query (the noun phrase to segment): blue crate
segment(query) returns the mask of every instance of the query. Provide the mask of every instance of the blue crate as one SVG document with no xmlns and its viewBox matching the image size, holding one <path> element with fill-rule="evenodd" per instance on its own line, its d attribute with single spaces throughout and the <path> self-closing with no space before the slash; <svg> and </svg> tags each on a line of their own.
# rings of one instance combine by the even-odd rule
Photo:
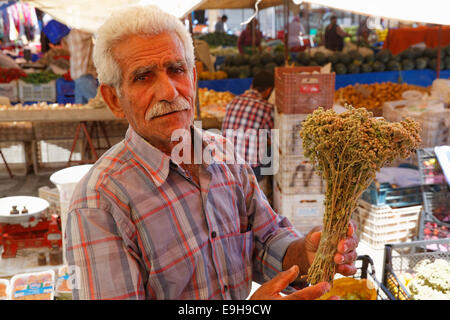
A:
<svg viewBox="0 0 450 320">
<path fill-rule="evenodd" d="M 60 104 L 68 104 L 66 103 L 74 104 L 75 102 L 75 96 L 73 95 L 57 95 L 57 103 Z"/>
<path fill-rule="evenodd" d="M 421 187 L 417 186 L 398 188 L 394 188 L 388 183 L 384 183 L 380 184 L 378 189 L 375 183 L 373 183 L 362 193 L 361 199 L 373 205 L 388 205 L 391 207 L 402 207 L 418 205 L 422 204 L 422 196 Z"/>
<path fill-rule="evenodd" d="M 75 88 L 75 84 L 74 81 L 68 81 L 63 78 L 58 78 L 56 81 L 56 89 L 57 95 L 74 95 Z"/>
<path fill-rule="evenodd" d="M 50 20 L 47 24 L 43 29 L 43 31 L 49 40 L 54 44 L 58 43 L 60 40 L 70 32 L 70 29 L 65 25 L 55 20 Z"/>
</svg>

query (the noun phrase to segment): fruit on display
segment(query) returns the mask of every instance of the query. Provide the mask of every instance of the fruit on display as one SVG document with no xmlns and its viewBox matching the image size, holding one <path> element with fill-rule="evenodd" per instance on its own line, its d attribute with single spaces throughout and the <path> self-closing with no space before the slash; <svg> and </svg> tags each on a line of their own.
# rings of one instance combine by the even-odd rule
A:
<svg viewBox="0 0 450 320">
<path fill-rule="evenodd" d="M 382 82 L 384 83 L 365 84 L 349 85 L 343 88 L 341 88 L 335 91 L 335 102 L 341 105 L 349 104 L 357 108 L 363 107 L 369 110 L 372 110 L 382 108 L 384 102 L 402 100 L 402 93 L 409 90 L 417 90 L 425 93 L 429 93 L 430 89 L 428 88 L 412 85 L 404 83 L 400 84 L 389 82 Z"/>
<path fill-rule="evenodd" d="M 215 80 L 226 79 L 227 77 L 227 73 L 221 70 L 213 72 L 206 71 L 203 71 L 199 73 L 199 80 Z"/>
<path fill-rule="evenodd" d="M 224 57 L 224 64 L 220 66 L 220 70 L 226 73 L 228 78 L 246 78 L 253 77 L 258 71 L 265 70 L 274 73 L 275 67 L 279 66 L 284 65 L 284 54 L 277 52 L 265 52 L 261 53 L 256 53 L 252 55 L 242 54 L 237 54 Z"/>
<path fill-rule="evenodd" d="M 409 70 L 416 70 L 429 69 L 436 70 L 437 64 L 437 48 L 427 48 L 423 49 L 417 48 L 409 48 L 398 54 L 394 55 L 387 49 L 382 49 L 375 54 L 370 48 L 348 46 L 341 52 L 335 52 L 327 50 L 315 48 L 302 52 L 297 53 L 294 60 L 296 65 L 301 66 L 322 66 L 328 63 L 332 63 L 332 70 L 338 74 L 349 74 L 375 72 Z M 441 62 L 440 69 L 445 70 L 450 69 L 450 45 L 441 50 Z"/>
<path fill-rule="evenodd" d="M 225 33 L 219 33 L 213 32 L 215 33 L 209 33 L 199 36 L 198 39 L 207 42 L 210 47 L 223 46 L 236 46 L 237 44 L 238 37 L 234 35 L 230 35 Z"/>
<path fill-rule="evenodd" d="M 0 83 L 9 83 L 15 80 L 17 80 L 26 77 L 27 75 L 25 72 L 20 69 L 14 68 L 0 68 Z"/>
<path fill-rule="evenodd" d="M 25 112 L 31 110 L 53 110 L 76 109 L 88 109 L 93 108 L 88 104 L 63 104 L 53 103 L 49 104 L 45 102 L 38 102 L 40 103 L 29 104 L 25 104 L 23 105 L 19 103 L 12 106 L 2 105 L 0 105 L 0 112 L 4 110 L 10 110 L 23 111 Z"/>
<path fill-rule="evenodd" d="M 199 97 L 200 107 L 211 105 L 225 104 L 225 105 L 229 103 L 235 96 L 234 94 L 228 91 L 223 92 L 205 88 L 200 88 L 198 89 Z"/>
</svg>

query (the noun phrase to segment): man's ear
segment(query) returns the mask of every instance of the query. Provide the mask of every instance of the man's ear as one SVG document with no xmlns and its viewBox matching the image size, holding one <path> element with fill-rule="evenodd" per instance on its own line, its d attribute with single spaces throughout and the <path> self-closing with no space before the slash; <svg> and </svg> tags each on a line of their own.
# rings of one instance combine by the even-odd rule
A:
<svg viewBox="0 0 450 320">
<path fill-rule="evenodd" d="M 125 118 L 125 115 L 121 106 L 120 105 L 119 99 L 115 88 L 105 84 L 101 84 L 100 87 L 100 91 L 102 95 L 103 99 L 110 109 L 114 115 L 118 118 Z"/>
</svg>

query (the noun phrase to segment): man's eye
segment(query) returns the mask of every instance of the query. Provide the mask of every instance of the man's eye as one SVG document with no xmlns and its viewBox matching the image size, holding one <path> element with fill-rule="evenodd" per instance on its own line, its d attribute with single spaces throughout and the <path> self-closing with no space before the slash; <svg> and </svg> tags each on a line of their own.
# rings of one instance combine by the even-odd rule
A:
<svg viewBox="0 0 450 320">
<path fill-rule="evenodd" d="M 181 74 L 185 72 L 185 69 L 182 67 L 174 67 L 176 68 L 172 68 L 171 71 L 176 74 Z"/>
<path fill-rule="evenodd" d="M 135 76 L 135 81 L 145 81 L 149 79 L 149 75 L 139 75 Z"/>
</svg>

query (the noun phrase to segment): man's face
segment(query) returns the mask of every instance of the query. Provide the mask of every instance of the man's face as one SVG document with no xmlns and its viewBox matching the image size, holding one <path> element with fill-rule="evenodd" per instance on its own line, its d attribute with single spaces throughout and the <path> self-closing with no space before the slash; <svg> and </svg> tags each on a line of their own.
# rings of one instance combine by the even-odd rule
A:
<svg viewBox="0 0 450 320">
<path fill-rule="evenodd" d="M 195 85 L 196 74 L 194 68 L 189 74 L 182 42 L 175 33 L 163 33 L 154 36 L 134 35 L 119 43 L 113 50 L 113 54 L 122 72 L 121 96 L 117 98 L 117 103 L 126 118 L 135 131 L 153 145 L 161 149 L 170 148 L 170 143 L 172 132 L 177 129 L 189 129 L 194 117 Z"/>
</svg>

